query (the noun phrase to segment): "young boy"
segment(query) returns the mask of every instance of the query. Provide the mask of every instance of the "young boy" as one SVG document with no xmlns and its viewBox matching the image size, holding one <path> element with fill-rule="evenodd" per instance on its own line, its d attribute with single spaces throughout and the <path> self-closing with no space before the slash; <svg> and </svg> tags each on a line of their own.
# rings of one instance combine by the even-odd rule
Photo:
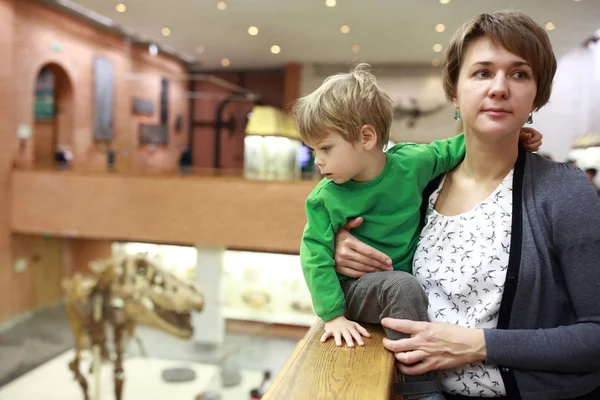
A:
<svg viewBox="0 0 600 400">
<path fill-rule="evenodd" d="M 316 313 L 325 323 L 325 332 L 321 339 L 322 343 L 332 336 L 338 346 L 342 346 L 342 337 L 351 348 L 354 340 L 363 345 L 362 336 L 369 337 L 368 332 L 355 321 L 378 323 L 385 317 L 427 321 L 427 299 L 422 288 L 411 275 L 413 257 L 420 234 L 420 212 L 422 191 L 433 178 L 452 169 L 463 159 L 465 151 L 463 135 L 425 145 L 401 143 L 385 151 L 393 116 L 393 100 L 378 87 L 375 77 L 368 71 L 368 65 L 360 64 L 349 73 L 338 74 L 327 78 L 317 90 L 297 101 L 293 111 L 302 140 L 315 151 L 315 163 L 325 177 L 311 193 L 306 201 L 307 222 L 303 235 L 300 252 L 302 268 Z M 391 257 L 394 271 L 374 272 L 354 280 L 334 271 L 334 237 L 339 228 L 346 224 L 348 218 L 362 216 L 365 222 L 353 231 L 353 235 Z M 412 382 L 435 381 L 435 385 L 413 386 L 415 395 L 405 399 L 444 399 L 432 373 L 406 379 Z M 386 329 L 386 334 L 392 341 L 405 336 L 397 332 Z"/>
</svg>

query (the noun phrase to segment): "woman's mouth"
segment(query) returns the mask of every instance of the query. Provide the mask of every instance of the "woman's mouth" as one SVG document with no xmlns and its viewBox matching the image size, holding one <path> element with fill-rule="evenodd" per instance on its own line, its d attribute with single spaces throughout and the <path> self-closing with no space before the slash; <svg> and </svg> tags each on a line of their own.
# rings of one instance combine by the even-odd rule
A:
<svg viewBox="0 0 600 400">
<path fill-rule="evenodd" d="M 482 112 L 490 116 L 497 117 L 505 116 L 511 114 L 513 114 L 509 111 L 504 109 L 498 108 L 487 108 L 489 109 L 484 109 Z"/>
</svg>

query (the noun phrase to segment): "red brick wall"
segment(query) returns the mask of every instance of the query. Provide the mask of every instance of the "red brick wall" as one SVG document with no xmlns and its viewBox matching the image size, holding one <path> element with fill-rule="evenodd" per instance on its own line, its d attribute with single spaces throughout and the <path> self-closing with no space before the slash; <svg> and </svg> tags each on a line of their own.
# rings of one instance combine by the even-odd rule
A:
<svg viewBox="0 0 600 400">
<path fill-rule="evenodd" d="M 187 98 L 187 73 L 183 64 L 167 56 L 150 57 L 146 49 L 127 49 L 123 40 L 56 12 L 30 3 L 12 0 L 0 0 L 0 127 L 0 230 L 0 321 L 27 310 L 47 304 L 60 298 L 60 277 L 74 269 L 86 269 L 87 260 L 107 251 L 107 243 L 85 243 L 23 235 L 11 235 L 9 216 L 11 212 L 9 198 L 10 191 L 9 174 L 12 165 L 33 165 L 36 131 L 22 149 L 16 138 L 16 129 L 19 124 L 29 125 L 34 131 L 34 91 L 38 73 L 43 66 L 51 64 L 63 72 L 71 87 L 71 98 L 61 96 L 61 113 L 55 124 L 64 127 L 54 134 L 58 143 L 70 145 L 75 154 L 75 161 L 82 164 L 105 164 L 105 158 L 93 142 L 93 60 L 98 56 L 111 60 L 115 67 L 114 124 L 115 135 L 112 145 L 118 150 L 128 150 L 127 157 L 116 158 L 125 162 L 170 169 L 176 168 L 180 150 L 186 144 L 189 116 L 189 102 Z M 152 152 L 138 146 L 138 124 L 144 120 L 153 124 L 159 120 L 160 81 L 162 76 L 170 76 L 169 125 L 173 126 L 177 113 L 183 116 L 183 132 L 176 135 L 171 128 L 169 145 Z M 154 101 L 155 115 L 146 119 L 132 115 L 131 102 L 133 96 Z M 13 267 L 16 258 L 27 258 L 30 267 L 23 273 L 16 273 Z M 138 72 L 152 74 L 139 80 L 127 80 L 125 74 Z M 59 94 L 68 88 L 57 82 Z M 60 51 L 52 50 L 55 44 L 60 44 Z M 48 212 L 56 212 L 51 204 Z M 49 146 L 53 141 L 46 137 Z"/>
<path fill-rule="evenodd" d="M 105 157 L 99 154 L 93 139 L 93 64 L 95 56 L 111 60 L 115 69 L 114 126 L 115 137 L 112 144 L 115 149 L 128 151 L 122 157 L 134 159 L 141 163 L 171 168 L 176 166 L 180 150 L 186 144 L 189 113 L 189 103 L 187 99 L 187 73 L 183 64 L 167 56 L 150 56 L 148 50 L 127 46 L 122 38 L 112 36 L 72 18 L 30 3 L 18 2 L 15 7 L 16 13 L 13 35 L 14 69 L 13 79 L 16 84 L 16 92 L 13 100 L 16 107 L 16 124 L 33 125 L 34 86 L 41 67 L 49 63 L 55 64 L 64 70 L 73 88 L 73 102 L 74 106 L 71 132 L 61 132 L 59 139 L 71 146 L 75 154 L 75 163 L 105 163 Z M 177 114 L 182 114 L 184 123 L 183 133 L 175 135 L 170 128 L 170 145 L 147 155 L 145 149 L 137 148 L 138 126 L 143 118 L 132 115 L 131 104 L 133 96 L 153 101 L 155 109 L 154 117 L 143 120 L 152 123 L 158 122 L 159 112 L 160 80 L 162 76 L 171 76 L 175 78 L 170 80 L 170 103 L 169 124 L 172 129 Z M 32 162 L 35 132 L 23 156 L 25 162 Z M 147 77 L 131 80 L 125 76 L 131 73 L 146 73 Z M 60 45 L 60 52 L 53 49 L 55 44 Z"/>
<path fill-rule="evenodd" d="M 0 53 L 2 57 L 0 64 L 0 150 L 0 198 L 0 321 L 13 314 L 16 307 L 13 303 L 12 296 L 13 288 L 11 262 L 11 240 L 9 224 L 9 194 L 8 190 L 9 184 L 9 174 L 12 156 L 10 150 L 16 147 L 16 142 L 13 123 L 13 86 L 12 71 L 14 27 L 14 0 L 0 0 Z"/>
</svg>

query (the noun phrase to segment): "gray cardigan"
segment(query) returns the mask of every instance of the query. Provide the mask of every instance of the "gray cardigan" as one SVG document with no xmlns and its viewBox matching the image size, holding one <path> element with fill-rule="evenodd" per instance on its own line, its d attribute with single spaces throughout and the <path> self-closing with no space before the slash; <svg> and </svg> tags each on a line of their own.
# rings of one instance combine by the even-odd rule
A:
<svg viewBox="0 0 600 400">
<path fill-rule="evenodd" d="M 512 229 L 509 262 L 497 329 L 484 329 L 488 364 L 499 366 L 510 399 L 537 400 L 568 399 L 583 395 L 600 386 L 600 199 L 582 171 L 572 165 L 553 162 L 537 155 L 520 151 L 514 172 Z M 437 187 L 434 180 L 428 187 Z M 428 198 L 427 189 L 423 198 Z"/>
</svg>

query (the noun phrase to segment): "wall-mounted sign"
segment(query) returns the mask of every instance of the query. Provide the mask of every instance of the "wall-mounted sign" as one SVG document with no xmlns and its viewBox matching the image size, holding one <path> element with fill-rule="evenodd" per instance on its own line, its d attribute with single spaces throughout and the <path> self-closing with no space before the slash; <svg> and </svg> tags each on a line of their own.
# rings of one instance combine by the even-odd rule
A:
<svg viewBox="0 0 600 400">
<path fill-rule="evenodd" d="M 162 125 L 140 124 L 140 144 L 150 144 L 163 145 L 168 143 L 168 131 L 166 125 Z"/>
<path fill-rule="evenodd" d="M 154 105 L 151 101 L 140 99 L 134 98 L 132 102 L 132 113 L 137 114 L 151 116 L 154 114 Z"/>
</svg>

